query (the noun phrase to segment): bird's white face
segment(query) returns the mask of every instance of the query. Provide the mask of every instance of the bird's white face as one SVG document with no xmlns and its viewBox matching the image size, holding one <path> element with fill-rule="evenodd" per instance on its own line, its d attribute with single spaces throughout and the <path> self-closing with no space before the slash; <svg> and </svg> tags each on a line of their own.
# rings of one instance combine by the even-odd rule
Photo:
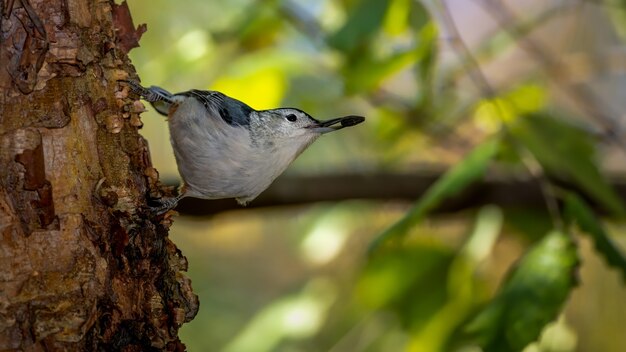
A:
<svg viewBox="0 0 626 352">
<path fill-rule="evenodd" d="M 302 136 L 311 137 L 338 130 L 345 127 L 354 125 L 362 122 L 364 118 L 356 116 L 350 116 L 321 121 L 315 119 L 305 112 L 294 108 L 282 108 L 278 109 L 266 110 L 257 112 L 257 119 L 258 125 L 253 127 L 263 131 L 267 138 L 287 139 Z"/>
<path fill-rule="evenodd" d="M 269 136 L 276 138 L 292 138 L 317 133 L 315 134 L 320 134 L 313 129 L 318 126 L 319 122 L 306 113 L 300 110 L 291 108 L 272 109 L 271 110 L 259 111 L 259 117 L 263 125 Z"/>
</svg>

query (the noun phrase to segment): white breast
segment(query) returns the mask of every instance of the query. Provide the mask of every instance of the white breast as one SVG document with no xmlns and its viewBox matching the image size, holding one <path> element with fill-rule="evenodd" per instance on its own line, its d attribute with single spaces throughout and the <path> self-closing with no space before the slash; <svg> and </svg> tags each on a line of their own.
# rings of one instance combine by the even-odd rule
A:
<svg viewBox="0 0 626 352">
<path fill-rule="evenodd" d="M 186 196 L 208 199 L 237 198 L 240 203 L 247 203 L 267 188 L 276 177 L 281 174 L 302 150 L 315 139 L 314 137 L 304 145 L 287 141 L 270 146 L 252 142 L 248 128 L 241 126 L 232 126 L 223 121 L 216 111 L 208 112 L 197 100 L 184 97 L 169 118 L 171 140 L 179 171 L 186 185 Z M 202 115 L 197 112 L 207 112 Z"/>
</svg>

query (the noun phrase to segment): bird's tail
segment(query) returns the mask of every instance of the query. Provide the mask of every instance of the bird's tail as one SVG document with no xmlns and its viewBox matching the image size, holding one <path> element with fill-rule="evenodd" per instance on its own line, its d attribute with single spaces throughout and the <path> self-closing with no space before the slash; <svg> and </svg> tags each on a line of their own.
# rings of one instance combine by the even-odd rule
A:
<svg viewBox="0 0 626 352">
<path fill-rule="evenodd" d="M 141 86 L 138 82 L 129 80 L 122 80 L 130 87 L 131 91 L 140 96 L 145 100 L 151 103 L 152 106 L 161 114 L 167 116 L 169 115 L 170 108 L 173 102 L 173 96 L 171 93 L 160 87 L 154 86 L 147 88 Z"/>
</svg>

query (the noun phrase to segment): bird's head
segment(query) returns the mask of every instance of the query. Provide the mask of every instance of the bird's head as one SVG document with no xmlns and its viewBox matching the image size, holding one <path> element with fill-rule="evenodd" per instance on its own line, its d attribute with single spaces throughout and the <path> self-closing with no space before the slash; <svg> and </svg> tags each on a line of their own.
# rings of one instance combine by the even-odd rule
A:
<svg viewBox="0 0 626 352">
<path fill-rule="evenodd" d="M 267 134 L 267 138 L 291 139 L 301 137 L 305 139 L 314 138 L 318 137 L 323 134 L 339 130 L 343 128 L 356 125 L 364 121 L 365 117 L 351 115 L 323 121 L 318 120 L 301 110 L 293 108 L 281 108 L 277 109 L 257 111 L 259 123 L 257 126 Z"/>
</svg>

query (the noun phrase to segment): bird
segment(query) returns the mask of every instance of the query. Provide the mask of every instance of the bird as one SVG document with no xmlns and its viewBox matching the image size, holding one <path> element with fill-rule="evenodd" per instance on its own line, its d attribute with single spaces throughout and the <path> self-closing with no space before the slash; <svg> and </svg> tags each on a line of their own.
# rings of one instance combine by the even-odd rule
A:
<svg viewBox="0 0 626 352">
<path fill-rule="evenodd" d="M 302 152 L 322 135 L 362 123 L 366 117 L 351 115 L 320 121 L 298 108 L 280 108 L 264 110 L 256 110 L 241 101 L 217 91 L 195 89 L 173 94 L 158 86 L 143 87 L 137 81 L 124 80 L 132 92 L 151 104 L 157 112 L 167 117 L 171 141 L 179 173 L 183 181 L 177 196 L 158 199 L 153 209 L 158 213 L 163 213 L 175 207 L 182 197 L 191 197 L 205 199 L 235 198 L 239 204 L 246 205 L 266 189 Z"/>
</svg>

